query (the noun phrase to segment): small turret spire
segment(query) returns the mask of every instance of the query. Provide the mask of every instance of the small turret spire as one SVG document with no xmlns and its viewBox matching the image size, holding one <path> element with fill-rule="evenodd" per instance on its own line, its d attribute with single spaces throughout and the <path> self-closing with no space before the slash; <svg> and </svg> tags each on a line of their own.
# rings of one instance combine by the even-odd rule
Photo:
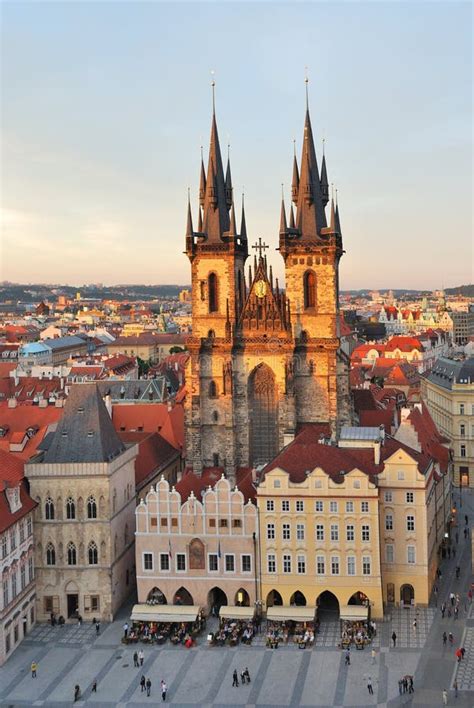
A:
<svg viewBox="0 0 474 708">
<path fill-rule="evenodd" d="M 299 173 L 296 152 L 294 154 L 293 166 L 292 187 L 292 201 L 296 204 L 298 203 L 299 185 Z M 295 145 L 295 140 L 294 143 Z"/>
<path fill-rule="evenodd" d="M 323 154 L 321 168 L 321 176 L 320 180 L 321 190 L 321 195 L 324 208 L 329 200 L 329 187 L 328 182 L 326 162 L 325 151 L 325 139 L 323 139 Z"/>
<path fill-rule="evenodd" d="M 232 205 L 233 199 L 233 193 L 231 173 L 230 162 L 230 144 L 228 144 L 228 149 L 227 166 L 226 171 L 225 182 L 226 200 L 227 208 L 230 209 Z"/>
<path fill-rule="evenodd" d="M 235 207 L 232 201 L 231 208 L 230 217 L 230 221 L 229 236 L 235 237 L 237 234 L 236 222 L 235 215 Z"/>
<path fill-rule="evenodd" d="M 201 145 L 201 164 L 200 177 L 199 198 L 199 202 L 201 207 L 203 207 L 205 198 L 206 190 L 206 175 L 204 166 L 203 153 L 203 148 Z"/>
<path fill-rule="evenodd" d="M 188 187 L 188 202 L 187 217 L 187 221 L 186 236 L 192 236 L 193 234 L 192 214 L 191 211 L 190 194 L 190 190 Z"/>
<path fill-rule="evenodd" d="M 247 236 L 246 221 L 245 217 L 244 200 L 244 193 L 242 193 L 242 210 L 241 221 L 240 236 L 241 240 L 247 240 Z"/>
<path fill-rule="evenodd" d="M 295 223 L 294 214 L 293 205 L 290 205 L 290 218 L 289 227 L 292 229 L 296 228 L 295 227 Z"/>
<path fill-rule="evenodd" d="M 335 223 L 337 232 L 342 236 L 342 232 L 341 228 L 339 211 L 338 200 L 338 191 L 337 189 L 335 190 L 336 196 L 335 217 Z"/>
<path fill-rule="evenodd" d="M 280 228 L 280 234 L 283 234 L 287 232 L 287 225 L 286 212 L 283 194 L 282 193 L 281 207 Z M 282 192 L 283 190 L 283 184 L 282 186 Z"/>
</svg>

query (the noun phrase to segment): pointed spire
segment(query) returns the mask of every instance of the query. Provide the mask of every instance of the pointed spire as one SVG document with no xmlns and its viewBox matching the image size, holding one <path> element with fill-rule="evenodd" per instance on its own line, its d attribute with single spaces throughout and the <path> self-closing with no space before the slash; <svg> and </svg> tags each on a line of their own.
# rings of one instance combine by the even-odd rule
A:
<svg viewBox="0 0 474 708">
<path fill-rule="evenodd" d="M 329 188 L 326 163 L 325 152 L 324 145 L 325 147 L 325 141 L 323 138 L 323 154 L 321 168 L 321 178 L 320 182 L 321 186 L 321 191 L 323 206 L 325 207 L 329 200 Z"/>
<path fill-rule="evenodd" d="M 237 232 L 235 214 L 235 207 L 232 201 L 231 206 L 230 219 L 229 236 L 233 237 L 237 236 Z"/>
<path fill-rule="evenodd" d="M 293 205 L 290 205 L 290 219 L 289 226 L 292 230 L 293 229 L 295 228 L 295 224 L 294 213 Z"/>
<path fill-rule="evenodd" d="M 292 200 L 296 205 L 298 201 L 299 183 L 299 173 L 296 154 L 296 150 L 294 153 L 293 167 L 292 186 Z"/>
<path fill-rule="evenodd" d="M 338 200 L 338 191 L 337 189 L 335 190 L 336 194 L 336 198 L 335 217 L 335 224 L 337 232 L 342 236 L 342 232 L 341 228 L 339 211 Z"/>
<path fill-rule="evenodd" d="M 246 218 L 245 220 L 244 198 L 244 193 L 242 193 L 242 211 L 241 220 L 240 237 L 242 241 L 246 241 L 247 239 Z"/>
<path fill-rule="evenodd" d="M 213 94 L 213 110 L 211 126 L 210 146 L 205 195 L 203 207 L 204 212 L 203 217 L 203 231 L 206 233 L 208 242 L 218 242 L 222 240 L 223 233 L 229 231 L 229 215 L 227 206 L 225 181 L 217 127 L 215 111 L 215 95 L 214 91 L 215 83 L 213 80 L 212 84 Z"/>
<path fill-rule="evenodd" d="M 332 195 L 331 199 L 330 216 L 330 231 L 331 233 L 335 233 L 337 229 L 336 228 L 336 220 L 335 209 L 334 198 Z"/>
<path fill-rule="evenodd" d="M 227 208 L 230 209 L 232 205 L 232 194 L 233 190 L 232 187 L 232 183 L 230 163 L 230 146 L 228 143 L 228 153 L 226 173 L 225 180 L 225 184 L 226 198 Z"/>
<path fill-rule="evenodd" d="M 200 206 L 203 207 L 205 198 L 206 190 L 206 177 L 203 158 L 203 149 L 201 145 L 201 164 L 200 177 L 199 200 Z"/>
<path fill-rule="evenodd" d="M 203 226 L 202 217 L 202 211 L 201 206 L 199 206 L 198 211 L 198 232 L 201 233 L 202 233 Z"/>
<path fill-rule="evenodd" d="M 192 217 L 190 199 L 190 190 L 188 187 L 188 202 L 187 217 L 187 221 L 186 236 L 192 236 L 193 234 L 193 230 Z"/>
<path fill-rule="evenodd" d="M 280 234 L 282 234 L 286 233 L 287 229 L 286 209 L 285 208 L 284 198 L 282 194 L 281 207 L 280 228 Z"/>
<path fill-rule="evenodd" d="M 305 117 L 304 138 L 301 162 L 301 170 L 298 193 L 296 223 L 304 239 L 316 239 L 321 234 L 321 229 L 326 227 L 326 220 L 321 192 L 319 173 L 310 118 L 309 109 L 307 108 Z"/>
</svg>

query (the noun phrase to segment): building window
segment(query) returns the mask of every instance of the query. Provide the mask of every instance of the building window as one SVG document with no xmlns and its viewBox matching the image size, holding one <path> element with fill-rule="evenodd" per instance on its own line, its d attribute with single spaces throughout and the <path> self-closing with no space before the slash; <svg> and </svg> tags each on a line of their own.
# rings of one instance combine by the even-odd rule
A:
<svg viewBox="0 0 474 708">
<path fill-rule="evenodd" d="M 48 520 L 54 520 L 55 516 L 54 504 L 51 498 L 49 497 L 48 497 L 45 502 L 45 519 Z"/>
<path fill-rule="evenodd" d="M 208 563 L 209 571 L 212 572 L 217 572 L 218 570 L 218 554 L 209 554 L 208 559 Z"/>
<path fill-rule="evenodd" d="M 218 312 L 218 279 L 216 273 L 210 273 L 208 277 L 208 291 L 209 313 Z"/>
<path fill-rule="evenodd" d="M 276 478 L 273 482 L 273 487 L 276 488 L 280 488 L 281 486 L 281 480 L 277 479 Z"/>
<path fill-rule="evenodd" d="M 210 518 L 209 521 L 209 527 L 211 528 L 215 528 L 216 526 L 216 519 L 214 518 Z"/>
<path fill-rule="evenodd" d="M 348 556 L 347 559 L 347 574 L 352 576 L 356 574 L 355 561 L 355 557 L 353 556 Z"/>
<path fill-rule="evenodd" d="M 19 526 L 19 530 L 20 544 L 23 543 L 24 539 L 24 525 L 23 521 L 21 521 Z"/>
<path fill-rule="evenodd" d="M 32 518 L 30 515 L 27 520 L 27 536 L 31 536 L 32 534 Z"/>
<path fill-rule="evenodd" d="M 388 490 L 384 492 L 384 501 L 387 503 L 392 503 L 393 498 L 392 491 L 390 490 Z"/>
<path fill-rule="evenodd" d="M 385 517 L 385 530 L 390 531 L 394 530 L 393 529 L 393 515 L 391 514 L 386 514 Z"/>
<path fill-rule="evenodd" d="M 306 561 L 305 556 L 303 556 L 299 555 L 298 557 L 297 555 L 297 573 L 300 574 L 305 574 L 306 572 Z"/>
<path fill-rule="evenodd" d="M 95 498 L 92 496 L 90 496 L 87 501 L 87 513 L 88 519 L 93 519 L 97 518 L 97 506 Z"/>
<path fill-rule="evenodd" d="M 274 554 L 271 554 L 267 555 L 267 572 L 270 573 L 275 573 L 276 571 L 276 557 Z"/>
<path fill-rule="evenodd" d="M 416 550 L 415 546 L 411 545 L 407 546 L 407 563 L 410 564 L 415 564 L 416 562 Z"/>
<path fill-rule="evenodd" d="M 67 550 L 67 559 L 68 565 L 76 565 L 77 563 L 77 552 L 74 543 L 70 542 L 68 545 Z"/>
<path fill-rule="evenodd" d="M 212 379 L 209 384 L 209 398 L 213 398 L 213 399 L 218 397 L 218 391 L 216 382 Z"/>
<path fill-rule="evenodd" d="M 235 570 L 235 558 L 233 554 L 226 554 L 225 557 L 225 568 L 226 572 L 234 572 Z"/>
<path fill-rule="evenodd" d="M 322 524 L 317 524 L 316 527 L 316 540 L 320 541 L 324 541 L 324 525 Z"/>
<path fill-rule="evenodd" d="M 386 544 L 385 547 L 385 559 L 387 563 L 393 563 L 394 561 L 394 548 L 393 544 Z"/>
<path fill-rule="evenodd" d="M 361 504 L 361 512 L 364 513 L 368 513 L 369 511 L 369 502 L 367 501 L 362 501 Z"/>
<path fill-rule="evenodd" d="M 241 519 L 233 519 L 232 522 L 232 527 L 235 528 L 240 528 L 242 527 L 242 523 Z"/>
<path fill-rule="evenodd" d="M 10 652 L 11 648 L 11 642 L 10 633 L 8 632 L 5 637 L 5 653 L 7 654 Z"/>
<path fill-rule="evenodd" d="M 346 526 L 346 540 L 350 542 L 354 541 L 355 539 L 355 534 L 354 525 L 350 524 Z"/>
<path fill-rule="evenodd" d="M 465 405 L 464 403 L 460 403 L 459 406 L 459 413 L 460 415 L 464 415 L 465 413 Z"/>
<path fill-rule="evenodd" d="M 6 558 L 8 554 L 7 541 L 7 536 L 5 533 L 2 537 L 2 559 L 4 559 Z"/>
<path fill-rule="evenodd" d="M 274 510 L 274 500 L 266 500 L 266 511 L 269 512 L 273 512 Z"/>
<path fill-rule="evenodd" d="M 3 583 L 3 607 L 6 608 L 9 603 L 9 591 L 8 580 L 4 580 Z"/>
<path fill-rule="evenodd" d="M 143 554 L 143 569 L 149 571 L 153 570 L 153 554 L 150 552 L 146 552 L 144 553 Z"/>
<path fill-rule="evenodd" d="M 330 531 L 330 537 L 331 541 L 339 541 L 339 528 L 338 524 L 331 524 Z"/>
<path fill-rule="evenodd" d="M 32 582 L 34 578 L 34 572 L 33 559 L 31 556 L 28 560 L 29 581 L 30 582 Z"/>
<path fill-rule="evenodd" d="M 322 513 L 323 511 L 323 501 L 321 500 L 316 500 L 315 505 L 315 511 L 318 513 Z"/>
<path fill-rule="evenodd" d="M 360 480 L 354 480 L 353 485 L 355 489 L 360 489 L 361 483 L 360 485 Z"/>
<path fill-rule="evenodd" d="M 466 446 L 465 444 L 461 444 L 460 447 L 460 456 L 461 458 L 465 458 L 466 456 Z"/>
<path fill-rule="evenodd" d="M 14 642 L 15 644 L 18 642 L 19 636 L 19 628 L 17 623 L 14 627 Z"/>
<path fill-rule="evenodd" d="M 267 524 L 267 539 L 270 540 L 274 540 L 275 538 L 275 526 L 272 522 L 271 524 Z"/>
<path fill-rule="evenodd" d="M 284 555 L 283 556 L 283 573 L 287 574 L 291 573 L 291 556 L 286 554 Z"/>
<path fill-rule="evenodd" d="M 46 547 L 46 564 L 49 566 L 53 566 L 56 564 L 55 549 L 54 545 L 52 543 L 48 543 Z"/>
<path fill-rule="evenodd" d="M 14 599 L 16 597 L 17 593 L 17 581 L 16 572 L 12 575 L 11 579 L 12 593 L 12 599 Z"/>
<path fill-rule="evenodd" d="M 15 529 L 12 529 L 10 533 L 10 543 L 11 551 L 15 550 L 16 546 L 16 536 Z"/>
<path fill-rule="evenodd" d="M 98 549 L 96 544 L 93 540 L 89 543 L 88 550 L 88 561 L 89 565 L 97 565 L 98 563 Z"/>
<path fill-rule="evenodd" d="M 403 470 L 399 470 L 397 476 L 399 481 L 404 480 L 404 472 Z"/>
<path fill-rule="evenodd" d="M 67 501 L 66 502 L 66 517 L 68 520 L 72 520 L 76 518 L 75 509 L 75 503 L 72 497 L 68 497 Z"/>
<path fill-rule="evenodd" d="M 160 570 L 163 571 L 169 571 L 170 567 L 170 560 L 169 553 L 160 553 Z"/>
<path fill-rule="evenodd" d="M 464 438 L 465 436 L 465 425 L 466 424 L 462 423 L 460 425 L 460 437 Z"/>
<path fill-rule="evenodd" d="M 367 525 L 362 525 L 362 533 L 361 535 L 362 541 L 369 541 L 370 539 L 370 527 Z"/>
<path fill-rule="evenodd" d="M 324 556 L 317 556 L 316 561 L 316 571 L 318 575 L 324 575 L 325 573 L 325 560 Z"/>
<path fill-rule="evenodd" d="M 282 526 L 282 536 L 283 540 L 290 540 L 291 536 L 290 528 L 290 524 L 286 523 L 285 522 Z"/>
<path fill-rule="evenodd" d="M 182 572 L 186 571 L 186 554 L 182 553 L 177 553 L 176 556 L 176 569 L 178 572 Z"/>
<path fill-rule="evenodd" d="M 305 536 L 305 525 L 299 522 L 296 526 L 296 536 L 297 540 L 304 540 Z"/>
<path fill-rule="evenodd" d="M 352 501 L 347 501 L 346 504 L 346 513 L 353 513 L 354 511 L 354 502 Z"/>
<path fill-rule="evenodd" d="M 330 501 L 330 512 L 333 513 L 337 513 L 338 511 L 338 502 L 336 501 Z"/>
<path fill-rule="evenodd" d="M 219 526 L 222 528 L 227 528 L 228 526 L 228 520 L 226 519 L 220 519 L 219 522 Z"/>
<path fill-rule="evenodd" d="M 304 501 L 300 500 L 297 500 L 296 503 L 296 512 L 304 512 Z"/>
<path fill-rule="evenodd" d="M 337 557 L 333 556 L 332 558 L 331 556 L 331 574 L 334 575 L 339 575 L 340 569 L 340 564 L 339 557 Z"/>
<path fill-rule="evenodd" d="M 406 520 L 406 525 L 407 531 L 414 531 L 415 529 L 415 517 L 412 515 L 407 515 Z"/>
<path fill-rule="evenodd" d="M 249 554 L 245 554 L 241 556 L 241 568 L 242 572 L 249 573 L 251 572 L 251 557 Z"/>
<path fill-rule="evenodd" d="M 364 556 L 362 559 L 362 574 L 366 576 L 371 574 L 371 561 L 370 557 Z"/>
<path fill-rule="evenodd" d="M 281 502 L 281 506 L 282 512 L 289 512 L 290 510 L 290 504 L 289 500 L 282 500 Z"/>
<path fill-rule="evenodd" d="M 168 519 L 165 517 L 161 517 L 160 522 L 162 527 L 167 527 L 168 523 Z M 209 521 L 213 521 L 215 520 L 211 520 Z"/>
<path fill-rule="evenodd" d="M 316 277 L 314 271 L 306 271 L 303 278 L 304 290 L 304 305 L 305 309 L 314 309 L 316 306 Z"/>
<path fill-rule="evenodd" d="M 410 491 L 408 492 L 406 492 L 406 503 L 413 503 L 414 501 L 414 493 Z"/>
</svg>

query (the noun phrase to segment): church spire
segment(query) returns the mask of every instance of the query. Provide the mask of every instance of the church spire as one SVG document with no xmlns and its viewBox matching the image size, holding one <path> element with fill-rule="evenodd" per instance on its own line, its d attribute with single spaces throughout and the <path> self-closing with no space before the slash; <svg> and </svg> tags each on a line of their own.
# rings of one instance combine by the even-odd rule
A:
<svg viewBox="0 0 474 708">
<path fill-rule="evenodd" d="M 325 142 L 323 138 L 323 154 L 321 168 L 321 178 L 320 182 L 321 186 L 321 192 L 323 205 L 324 207 L 328 204 L 329 198 L 329 186 L 328 182 L 326 162 L 325 151 Z"/>
<path fill-rule="evenodd" d="M 233 200 L 233 193 L 231 173 L 230 162 L 230 145 L 228 145 L 228 154 L 225 180 L 226 202 L 228 210 L 231 208 Z"/>
<path fill-rule="evenodd" d="M 307 107 L 305 120 L 303 145 L 301 163 L 301 170 L 298 193 L 296 224 L 304 239 L 315 239 L 319 237 L 322 228 L 326 228 L 326 220 L 321 190 L 320 180 L 309 111 Z"/>
<path fill-rule="evenodd" d="M 188 237 L 192 237 L 193 235 L 192 212 L 191 214 L 190 192 L 189 187 L 188 190 L 188 200 L 187 219 L 186 236 Z"/>
<path fill-rule="evenodd" d="M 231 204 L 230 218 L 229 235 L 229 236 L 235 238 L 237 235 L 236 221 L 235 214 L 235 207 L 233 201 Z"/>
<path fill-rule="evenodd" d="M 294 151 L 293 169 L 292 184 L 292 201 L 296 204 L 298 203 L 299 181 L 299 173 L 296 154 L 296 151 Z"/>
<path fill-rule="evenodd" d="M 338 200 L 338 190 L 336 189 L 336 195 L 335 216 L 335 223 L 337 232 L 342 236 L 342 232 L 341 228 L 339 211 Z"/>
<path fill-rule="evenodd" d="M 203 156 L 202 145 L 201 148 L 201 163 L 200 178 L 199 197 L 199 201 L 200 207 L 204 206 L 205 195 L 206 191 L 206 177 L 204 165 Z"/>
<path fill-rule="evenodd" d="M 280 228 L 280 234 L 283 234 L 287 232 L 287 222 L 285 205 L 283 196 L 282 194 L 281 207 Z"/>
<path fill-rule="evenodd" d="M 295 227 L 295 223 L 294 214 L 293 205 L 290 205 L 290 220 L 289 225 L 290 229 L 294 229 Z"/>
<path fill-rule="evenodd" d="M 209 156 L 206 185 L 203 209 L 204 213 L 203 220 L 203 230 L 207 237 L 207 241 L 216 243 L 222 240 L 223 234 L 229 230 L 229 218 L 226 195 L 226 188 L 215 113 L 214 96 L 214 81 L 213 84 L 213 113 L 212 117 Z"/>
<path fill-rule="evenodd" d="M 244 193 L 242 193 L 242 209 L 241 220 L 240 237 L 242 241 L 246 241 L 247 239 L 246 219 L 245 218 L 244 197 Z"/>
</svg>

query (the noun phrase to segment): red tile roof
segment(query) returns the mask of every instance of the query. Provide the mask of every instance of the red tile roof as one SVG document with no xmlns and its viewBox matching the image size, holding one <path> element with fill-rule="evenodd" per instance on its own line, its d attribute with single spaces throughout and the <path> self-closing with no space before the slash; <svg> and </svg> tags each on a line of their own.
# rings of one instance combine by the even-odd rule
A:
<svg viewBox="0 0 474 708">
<path fill-rule="evenodd" d="M 157 473 L 173 462 L 173 460 L 179 459 L 179 451 L 165 440 L 159 433 L 119 432 L 120 439 L 125 443 L 129 442 L 138 443 L 138 454 L 135 460 L 135 481 L 137 490 L 147 478 L 154 473 Z"/>
<path fill-rule="evenodd" d="M 178 450 L 182 450 L 184 446 L 184 407 L 180 404 L 176 404 L 169 410 L 167 404 L 158 403 L 136 404 L 119 404 L 113 404 L 113 423 L 116 431 L 136 431 L 140 428 L 147 433 L 159 432 L 165 440 Z"/>
<path fill-rule="evenodd" d="M 24 475 L 24 462 L 14 455 L 4 450 L 0 449 L 0 482 L 5 482 L 16 483 L 23 479 Z"/>
<path fill-rule="evenodd" d="M 2 533 L 34 509 L 38 505 L 31 498 L 26 490 L 25 479 L 20 479 L 12 485 L 7 485 L 0 482 L 0 533 Z M 21 507 L 14 513 L 11 512 L 9 503 L 7 497 L 7 491 L 8 486 L 20 486 L 20 495 Z"/>
<path fill-rule="evenodd" d="M 213 487 L 217 481 L 221 478 L 224 471 L 223 467 L 205 467 L 201 476 L 196 475 L 192 470 L 187 469 L 180 480 L 176 485 L 176 489 L 180 494 L 183 502 L 189 497 L 192 491 L 195 497 L 200 500 L 202 499 L 202 494 L 209 486 Z M 236 472 L 236 484 L 239 490 L 244 496 L 246 503 L 250 499 L 255 500 L 256 490 L 253 481 L 251 468 L 238 468 Z"/>
<path fill-rule="evenodd" d="M 39 445 L 49 430 L 54 428 L 61 417 L 64 409 L 50 405 L 44 408 L 36 406 L 19 405 L 14 408 L 9 408 L 5 402 L 0 407 L 0 427 L 6 427 L 8 430 L 5 436 L 0 438 L 0 450 L 9 451 L 10 443 L 19 434 L 22 440 L 26 429 L 38 427 L 36 434 L 29 438 L 24 448 L 21 452 L 12 452 L 12 454 L 27 462 L 36 452 Z"/>
</svg>

